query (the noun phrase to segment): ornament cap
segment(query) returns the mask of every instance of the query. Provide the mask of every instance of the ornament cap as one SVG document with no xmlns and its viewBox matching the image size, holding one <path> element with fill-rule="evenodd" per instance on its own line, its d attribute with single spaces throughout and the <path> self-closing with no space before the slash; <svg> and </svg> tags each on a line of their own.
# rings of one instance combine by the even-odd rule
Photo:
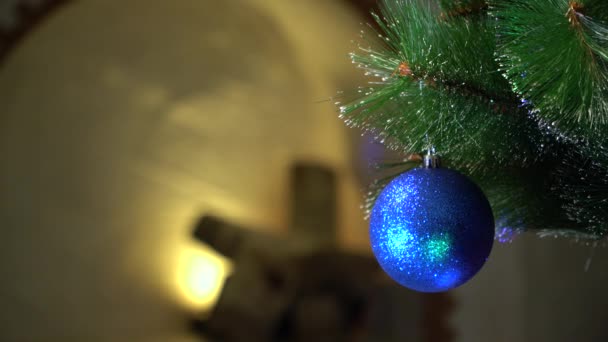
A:
<svg viewBox="0 0 608 342">
<path fill-rule="evenodd" d="M 426 153 L 423 158 L 423 163 L 422 167 L 425 168 L 436 168 L 440 167 L 440 158 L 436 155 L 435 148 L 433 147 L 429 147 Z"/>
</svg>

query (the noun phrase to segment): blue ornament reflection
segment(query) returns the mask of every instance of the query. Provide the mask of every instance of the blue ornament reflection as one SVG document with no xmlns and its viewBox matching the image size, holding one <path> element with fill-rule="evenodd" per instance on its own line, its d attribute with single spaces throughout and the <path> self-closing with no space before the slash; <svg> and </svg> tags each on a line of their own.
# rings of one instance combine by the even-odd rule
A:
<svg viewBox="0 0 608 342">
<path fill-rule="evenodd" d="M 424 292 L 441 292 L 460 286 L 471 278 L 481 269 L 492 249 L 494 234 L 494 220 L 492 211 L 487 199 L 479 187 L 463 175 L 453 170 L 442 168 L 417 168 L 402 174 L 391 181 L 380 194 L 375 203 L 370 216 L 370 238 L 373 252 L 384 271 L 399 284 L 414 290 Z"/>
</svg>

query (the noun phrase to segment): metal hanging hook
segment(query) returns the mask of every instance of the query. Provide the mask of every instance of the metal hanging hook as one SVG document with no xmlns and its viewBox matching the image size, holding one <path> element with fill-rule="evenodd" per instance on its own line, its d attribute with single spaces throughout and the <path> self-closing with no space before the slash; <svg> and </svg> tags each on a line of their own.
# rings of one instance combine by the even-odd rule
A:
<svg viewBox="0 0 608 342">
<path fill-rule="evenodd" d="M 422 167 L 427 168 L 436 168 L 440 167 L 440 158 L 436 155 L 436 151 L 435 148 L 430 142 L 428 135 L 426 135 L 427 146 L 427 150 L 426 153 L 423 158 L 423 163 Z"/>
</svg>

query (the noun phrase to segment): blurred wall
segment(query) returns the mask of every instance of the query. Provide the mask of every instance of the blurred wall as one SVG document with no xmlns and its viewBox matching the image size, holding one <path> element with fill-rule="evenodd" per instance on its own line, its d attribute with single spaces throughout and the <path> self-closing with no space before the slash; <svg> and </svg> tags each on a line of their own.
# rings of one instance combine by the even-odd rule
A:
<svg viewBox="0 0 608 342">
<path fill-rule="evenodd" d="M 74 2 L 61 8 L 25 39 L 0 69 L 0 156 L 0 195 L 3 245 L 0 250 L 1 294 L 2 299 L 0 341 L 178 341 L 190 339 L 184 334 L 187 314 L 201 310 L 201 304 L 189 301 L 176 277 L 185 253 L 200 248 L 189 240 L 190 231 L 201 213 L 210 213 L 276 233 L 284 233 L 288 219 L 286 186 L 289 166 L 296 160 L 310 160 L 330 166 L 340 175 L 340 233 L 342 244 L 350 248 L 366 248 L 365 225 L 360 214 L 358 185 L 352 173 L 348 131 L 337 117 L 329 96 L 355 82 L 346 55 L 359 28 L 356 16 L 340 2 L 322 0 L 298 2 L 260 0 L 224 1 L 117 1 L 91 0 Z M 215 264 L 226 265 L 218 257 Z"/>
<path fill-rule="evenodd" d="M 496 244 L 487 264 L 470 283 L 454 291 L 458 306 L 452 321 L 459 331 L 459 341 L 475 342 L 492 341 L 556 341 L 565 342 L 574 341 L 597 342 L 608 341 L 608 331 L 605 324 L 608 314 L 608 295 L 606 291 L 608 280 L 608 250 L 602 241 L 596 247 L 592 244 L 587 245 L 566 239 L 540 238 L 532 234 L 525 234 L 516 238 L 512 243 Z"/>
</svg>

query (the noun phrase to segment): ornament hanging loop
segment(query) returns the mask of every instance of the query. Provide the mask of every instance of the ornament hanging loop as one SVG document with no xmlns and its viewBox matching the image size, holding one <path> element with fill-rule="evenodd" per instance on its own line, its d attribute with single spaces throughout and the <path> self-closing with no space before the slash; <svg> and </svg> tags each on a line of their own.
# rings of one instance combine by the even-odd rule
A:
<svg viewBox="0 0 608 342">
<path fill-rule="evenodd" d="M 422 167 L 425 168 L 436 168 L 440 167 L 440 158 L 436 155 L 434 147 L 429 147 L 426 153 L 423 158 L 423 163 Z"/>
</svg>

